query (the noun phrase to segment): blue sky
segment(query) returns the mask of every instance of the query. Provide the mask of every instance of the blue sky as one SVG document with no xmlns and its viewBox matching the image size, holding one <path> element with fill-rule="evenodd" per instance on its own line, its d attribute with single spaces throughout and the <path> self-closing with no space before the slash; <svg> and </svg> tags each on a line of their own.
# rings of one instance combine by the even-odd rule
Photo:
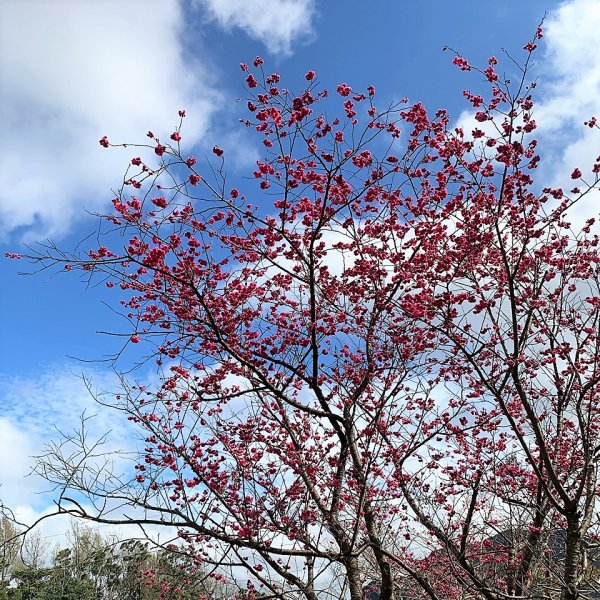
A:
<svg viewBox="0 0 600 600">
<path fill-rule="evenodd" d="M 0 0 L 0 255 L 51 237 L 68 250 L 95 228 L 87 212 L 106 208 L 130 158 L 129 152 L 102 150 L 97 141 L 104 135 L 115 141 L 142 141 L 147 130 L 169 133 L 177 121 L 177 109 L 186 107 L 185 140 L 191 153 L 201 155 L 217 143 L 228 151 L 228 171 L 235 180 L 249 172 L 260 153 L 259 140 L 248 136 L 236 122 L 244 107 L 235 100 L 243 95 L 239 63 L 263 55 L 268 68 L 280 72 L 292 89 L 309 68 L 316 70 L 321 83 L 331 89 L 344 80 L 357 89 L 374 83 L 382 103 L 406 96 L 431 108 L 447 107 L 458 123 L 470 122 L 461 90 L 475 83 L 451 65 L 451 56 L 441 50 L 447 44 L 477 63 L 494 54 L 502 59 L 502 47 L 516 57 L 546 12 L 546 33 L 535 63 L 540 79 L 540 107 L 536 114 L 547 158 L 541 173 L 552 184 L 560 183 L 572 165 L 589 163 L 599 152 L 579 125 L 593 114 L 600 115 L 600 4 L 598 0 L 484 2 L 435 0 L 425 2 L 338 0 L 57 0 Z M 84 410 L 96 410 L 78 375 L 86 371 L 103 390 L 113 385 L 110 373 L 102 362 L 83 363 L 72 358 L 95 361 L 119 349 L 119 342 L 96 331 L 122 331 L 126 327 L 104 303 L 116 300 L 103 287 L 87 287 L 75 276 L 47 273 L 20 278 L 29 265 L 1 258 L 0 317 L 0 498 L 26 518 L 41 513 L 51 499 L 33 495 L 44 486 L 35 478 L 23 479 L 33 455 L 55 434 L 54 426 L 70 429 Z M 125 430 L 117 428 L 113 443 L 127 445 Z M 97 428 L 115 423 L 111 415 L 101 414 Z"/>
</svg>

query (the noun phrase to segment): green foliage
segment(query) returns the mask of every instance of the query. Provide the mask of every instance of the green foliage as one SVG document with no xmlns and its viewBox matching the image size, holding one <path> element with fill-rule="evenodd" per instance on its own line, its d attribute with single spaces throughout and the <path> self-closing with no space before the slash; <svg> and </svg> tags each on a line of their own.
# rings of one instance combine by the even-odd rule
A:
<svg viewBox="0 0 600 600">
<path fill-rule="evenodd" d="M 48 565 L 26 564 L 19 558 L 20 543 L 11 545 L 3 544 L 0 554 L 0 600 L 196 600 L 204 598 L 231 598 L 232 594 L 223 585 L 209 578 L 196 566 L 190 558 L 173 550 L 151 550 L 148 543 L 137 540 L 117 542 L 107 540 L 93 530 L 75 525 L 68 534 L 69 546 L 55 550 Z M 9 528 L 9 523 L 2 523 L 2 542 L 9 540 L 18 532 Z"/>
</svg>

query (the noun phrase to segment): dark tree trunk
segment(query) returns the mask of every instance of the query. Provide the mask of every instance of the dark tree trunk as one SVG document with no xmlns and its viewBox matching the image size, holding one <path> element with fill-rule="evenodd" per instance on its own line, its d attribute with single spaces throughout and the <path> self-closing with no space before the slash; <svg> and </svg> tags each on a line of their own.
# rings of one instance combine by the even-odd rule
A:
<svg viewBox="0 0 600 600">
<path fill-rule="evenodd" d="M 579 586 L 581 579 L 580 571 L 581 553 L 581 544 L 580 517 L 577 512 L 568 516 L 568 525 L 566 535 L 566 551 L 564 567 L 564 588 L 561 595 L 561 600 L 578 600 L 580 597 L 579 590 Z"/>
</svg>

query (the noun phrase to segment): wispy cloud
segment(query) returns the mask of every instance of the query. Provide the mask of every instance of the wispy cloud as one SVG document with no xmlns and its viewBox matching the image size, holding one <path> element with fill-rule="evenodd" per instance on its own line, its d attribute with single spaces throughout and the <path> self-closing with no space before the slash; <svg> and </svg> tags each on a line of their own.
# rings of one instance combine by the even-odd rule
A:
<svg viewBox="0 0 600 600">
<path fill-rule="evenodd" d="M 32 471 L 37 456 L 44 454 L 47 443 L 60 443 L 63 438 L 60 432 L 68 436 L 80 431 L 84 414 L 90 418 L 86 424 L 88 445 L 105 436 L 105 442 L 96 449 L 103 455 L 97 457 L 96 464 L 101 465 L 109 461 L 105 475 L 118 475 L 132 467 L 127 457 L 144 447 L 139 434 L 125 415 L 115 409 L 98 403 L 94 397 L 106 402 L 115 397 L 110 393 L 118 391 L 120 382 L 117 376 L 100 368 L 88 368 L 83 375 L 70 371 L 65 365 L 57 365 L 34 377 L 4 377 L 0 382 L 0 469 L 0 503 L 11 511 L 19 523 L 29 526 L 48 514 L 53 516 L 41 522 L 37 529 L 50 547 L 67 544 L 65 533 L 69 528 L 70 518 L 55 515 L 57 493 L 52 491 L 52 484 Z M 135 526 L 127 527 L 97 526 L 106 535 L 112 535 L 122 539 L 139 536 L 143 533 Z M 171 532 L 165 533 L 156 528 L 149 528 L 153 538 L 170 539 Z M 71 444 L 66 444 L 63 450 L 68 454 L 77 448 Z M 82 504 L 93 513 L 95 509 L 81 497 Z M 120 505 L 115 501 L 115 509 Z"/>
<path fill-rule="evenodd" d="M 48 489 L 48 483 L 36 476 L 28 476 L 35 462 L 33 456 L 43 453 L 45 442 L 61 440 L 60 432 L 69 435 L 80 429 L 82 415 L 92 418 L 87 424 L 96 439 L 108 433 L 105 450 L 133 451 L 137 441 L 126 417 L 95 402 L 93 397 L 118 390 L 118 379 L 116 375 L 99 370 L 88 370 L 86 374 L 87 380 L 80 375 L 70 372 L 61 364 L 34 377 L 4 377 L 0 383 L 0 467 L 0 498 L 8 507 L 28 513 L 35 507 L 44 506 L 51 498 L 37 498 L 36 494 Z"/>
<path fill-rule="evenodd" d="M 314 0 L 196 0 L 196 4 L 207 9 L 210 17 L 225 28 L 238 28 L 243 30 L 251 37 L 263 43 L 271 53 L 291 54 L 292 43 L 298 39 L 309 38 L 313 35 L 313 29 L 312 22 L 315 12 Z"/>
</svg>

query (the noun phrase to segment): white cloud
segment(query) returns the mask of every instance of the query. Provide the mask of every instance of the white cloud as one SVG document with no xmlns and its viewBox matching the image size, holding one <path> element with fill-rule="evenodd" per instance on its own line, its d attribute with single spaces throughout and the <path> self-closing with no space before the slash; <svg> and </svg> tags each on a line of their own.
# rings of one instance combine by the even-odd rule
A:
<svg viewBox="0 0 600 600">
<path fill-rule="evenodd" d="M 23 495 L 35 493 L 37 486 L 31 480 L 23 479 L 29 471 L 31 466 L 31 456 L 35 451 L 35 444 L 31 436 L 11 420 L 0 416 L 0 481 L 2 485 L 0 489 L 0 497 L 7 507 L 15 507 L 21 503 Z"/>
<path fill-rule="evenodd" d="M 56 437 L 53 425 L 63 430 L 72 431 L 80 422 L 81 415 L 85 412 L 88 416 L 96 414 L 96 431 L 113 430 L 119 439 L 127 439 L 129 428 L 121 426 L 122 419 L 115 420 L 111 411 L 96 403 L 93 396 L 101 398 L 103 393 L 113 392 L 120 387 L 117 376 L 110 372 L 88 370 L 83 376 L 60 365 L 31 377 L 4 377 L 0 385 L 0 404 L 2 416 L 18 424 L 19 429 L 39 439 Z M 86 382 L 90 382 L 91 394 L 87 386 Z"/>
<path fill-rule="evenodd" d="M 101 449 L 114 464 L 114 469 L 106 472 L 118 475 L 131 464 L 119 461 L 119 452 L 131 453 L 145 445 L 139 440 L 139 428 L 128 421 L 126 415 L 94 401 L 94 396 L 104 401 L 110 402 L 110 393 L 119 390 L 119 378 L 113 373 L 99 369 L 88 369 L 85 374 L 88 383 L 79 375 L 72 373 L 62 364 L 33 377 L 4 377 L 0 382 L 0 481 L 0 505 L 9 509 L 20 525 L 29 526 L 40 521 L 36 529 L 51 550 L 55 545 L 64 547 L 67 542 L 66 534 L 72 520 L 66 515 L 57 516 L 55 501 L 58 495 L 52 488 L 51 484 L 32 471 L 36 455 L 43 454 L 47 442 L 61 442 L 58 430 L 68 435 L 80 428 L 82 413 L 95 416 L 88 424 L 89 443 L 108 433 L 106 443 Z M 92 524 L 92 528 L 100 530 L 103 535 L 124 539 L 143 536 L 145 532 L 154 540 L 169 541 L 176 535 L 171 528 L 148 526 L 142 531 L 138 526 L 117 526 Z M 107 502 L 105 514 L 117 519 L 127 516 L 133 518 L 144 514 L 141 508 L 124 507 L 118 499 Z M 73 491 L 73 495 L 92 516 L 98 511 L 87 499 Z M 68 443 L 64 448 L 66 455 L 78 449 Z M 153 380 L 152 375 L 142 377 L 147 384 Z M 96 464 L 101 465 L 105 459 L 99 458 Z"/>
<path fill-rule="evenodd" d="M 550 14 L 544 25 L 546 48 L 541 67 L 544 79 L 543 102 L 537 109 L 536 113 L 546 132 L 562 130 L 564 135 L 568 135 L 568 130 L 574 126 L 581 128 L 583 121 L 600 111 L 600 37 L 597 33 L 600 29 L 600 3 L 596 0 L 573 0 L 564 3 Z"/>
<path fill-rule="evenodd" d="M 70 373 L 62 365 L 33 377 L 5 377 L 0 384 L 0 475 L 0 498 L 3 503 L 23 516 L 41 513 L 52 500 L 52 494 L 39 496 L 51 486 L 39 476 L 30 474 L 35 461 L 33 457 L 44 452 L 44 444 L 50 441 L 60 442 L 59 430 L 68 435 L 79 429 L 83 413 L 92 418 L 87 425 L 94 440 L 108 433 L 107 442 L 103 449 L 118 460 L 117 451 L 133 451 L 136 443 L 132 427 L 124 415 L 96 403 L 81 376 Z M 87 375 L 90 379 L 95 394 L 117 390 L 119 381 L 114 374 L 98 371 L 88 371 Z"/>
<path fill-rule="evenodd" d="M 593 181 L 590 171 L 592 164 L 600 153 L 598 130 L 591 130 L 582 124 L 593 115 L 600 116 L 600 35 L 600 4 L 595 0 L 573 0 L 561 4 L 555 11 L 551 12 L 544 25 L 545 51 L 540 65 L 541 77 L 540 91 L 541 99 L 535 110 L 535 119 L 540 124 L 536 134 L 545 153 L 545 161 L 541 167 L 541 174 L 546 180 L 546 185 L 569 190 L 576 185 L 583 187 L 580 182 L 575 182 L 569 177 L 575 167 L 580 167 L 588 181 Z M 575 226 L 579 226 L 591 216 L 597 216 L 600 193 L 596 191 L 584 199 L 571 214 Z"/>
<path fill-rule="evenodd" d="M 600 151 L 599 132 L 584 126 L 584 122 L 594 115 L 600 118 L 600 46 L 600 3 L 596 0 L 570 0 L 561 4 L 549 14 L 544 24 L 544 37 L 534 57 L 536 73 L 539 77 L 539 85 L 534 94 L 535 101 L 534 116 L 538 126 L 531 136 L 541 141 L 538 148 L 543 159 L 535 178 L 541 187 L 559 187 L 567 191 L 576 186 L 583 188 L 582 183 L 573 181 L 570 176 L 575 167 L 580 167 L 587 181 L 593 181 L 590 170 Z M 592 216 L 597 215 L 600 198 L 600 192 L 595 191 L 583 199 L 571 212 L 571 220 L 576 228 Z M 463 128 L 468 137 L 476 127 L 493 135 L 491 123 L 479 123 L 474 119 L 474 110 L 466 110 L 460 116 L 456 125 Z"/>
<path fill-rule="evenodd" d="M 290 54 L 292 42 L 299 38 L 309 37 L 313 34 L 312 21 L 314 14 L 314 0 L 196 0 L 197 4 L 206 8 L 209 12 L 209 17 L 216 21 L 224 28 L 231 28 L 236 27 L 245 31 L 249 36 L 262 42 L 272 54 Z"/>
<path fill-rule="evenodd" d="M 31 471 L 35 461 L 34 456 L 42 454 L 46 443 L 60 441 L 58 430 L 70 435 L 81 426 L 81 414 L 96 415 L 88 423 L 90 438 L 95 440 L 108 432 L 107 442 L 102 449 L 115 463 L 115 474 L 124 463 L 118 463 L 120 451 L 134 451 L 137 439 L 135 429 L 123 414 L 95 402 L 82 377 L 68 371 L 63 364 L 33 377 L 5 377 L 0 382 L 0 481 L 0 504 L 9 509 L 19 524 L 28 526 L 40 521 L 35 530 L 45 543 L 46 557 L 56 547 L 64 547 L 68 544 L 67 535 L 72 519 L 65 515 L 56 515 L 55 494 L 50 483 Z M 117 390 L 119 382 L 115 375 L 107 371 L 88 369 L 86 373 L 95 394 Z M 143 532 L 136 526 L 103 526 L 91 524 L 105 536 L 123 539 L 143 536 Z M 144 529 L 154 539 L 169 540 L 174 536 L 172 531 L 154 527 Z M 84 507 L 93 515 L 95 509 L 81 498 Z M 120 517 L 122 511 L 116 511 L 114 517 Z"/>
<path fill-rule="evenodd" d="M 189 57 L 183 55 L 181 36 L 183 20 L 178 0 L 131 0 L 125 3 L 114 0 L 99 2 L 68 0 L 43 1 L 39 0 L 7 0 L 0 5 L 0 135 L 3 141 L 0 165 L 0 241 L 17 228 L 26 228 L 25 238 L 38 238 L 66 233 L 75 218 L 83 214 L 82 206 L 94 210 L 110 199 L 110 189 L 118 185 L 131 152 L 103 151 L 97 141 L 105 134 L 115 141 L 143 140 L 146 130 L 172 127 L 178 122 L 177 109 L 186 107 L 188 114 L 183 134 L 188 143 L 197 141 L 205 130 L 218 99 L 205 64 L 191 64 Z M 172 130 L 164 129 L 159 133 L 168 135 Z"/>
<path fill-rule="evenodd" d="M 105 134 L 114 142 L 144 141 L 147 129 L 166 137 L 178 121 L 177 110 L 185 107 L 188 113 L 183 132 L 185 145 L 192 146 L 206 133 L 212 115 L 221 102 L 210 54 L 203 53 L 201 61 L 186 55 L 183 45 L 185 21 L 182 0 L 105 0 L 98 2 L 91 0 L 5 0 L 0 3 L 0 136 L 3 141 L 0 162 L 0 243 L 16 233 L 26 240 L 55 237 L 68 233 L 76 219 L 84 215 L 82 208 L 95 211 L 110 201 L 110 190 L 118 186 L 131 152 L 105 151 L 97 142 Z M 196 0 L 195 4 L 206 12 L 208 19 L 225 28 L 238 27 L 265 44 L 271 52 L 290 54 L 293 40 L 311 35 L 314 0 Z"/>
</svg>

